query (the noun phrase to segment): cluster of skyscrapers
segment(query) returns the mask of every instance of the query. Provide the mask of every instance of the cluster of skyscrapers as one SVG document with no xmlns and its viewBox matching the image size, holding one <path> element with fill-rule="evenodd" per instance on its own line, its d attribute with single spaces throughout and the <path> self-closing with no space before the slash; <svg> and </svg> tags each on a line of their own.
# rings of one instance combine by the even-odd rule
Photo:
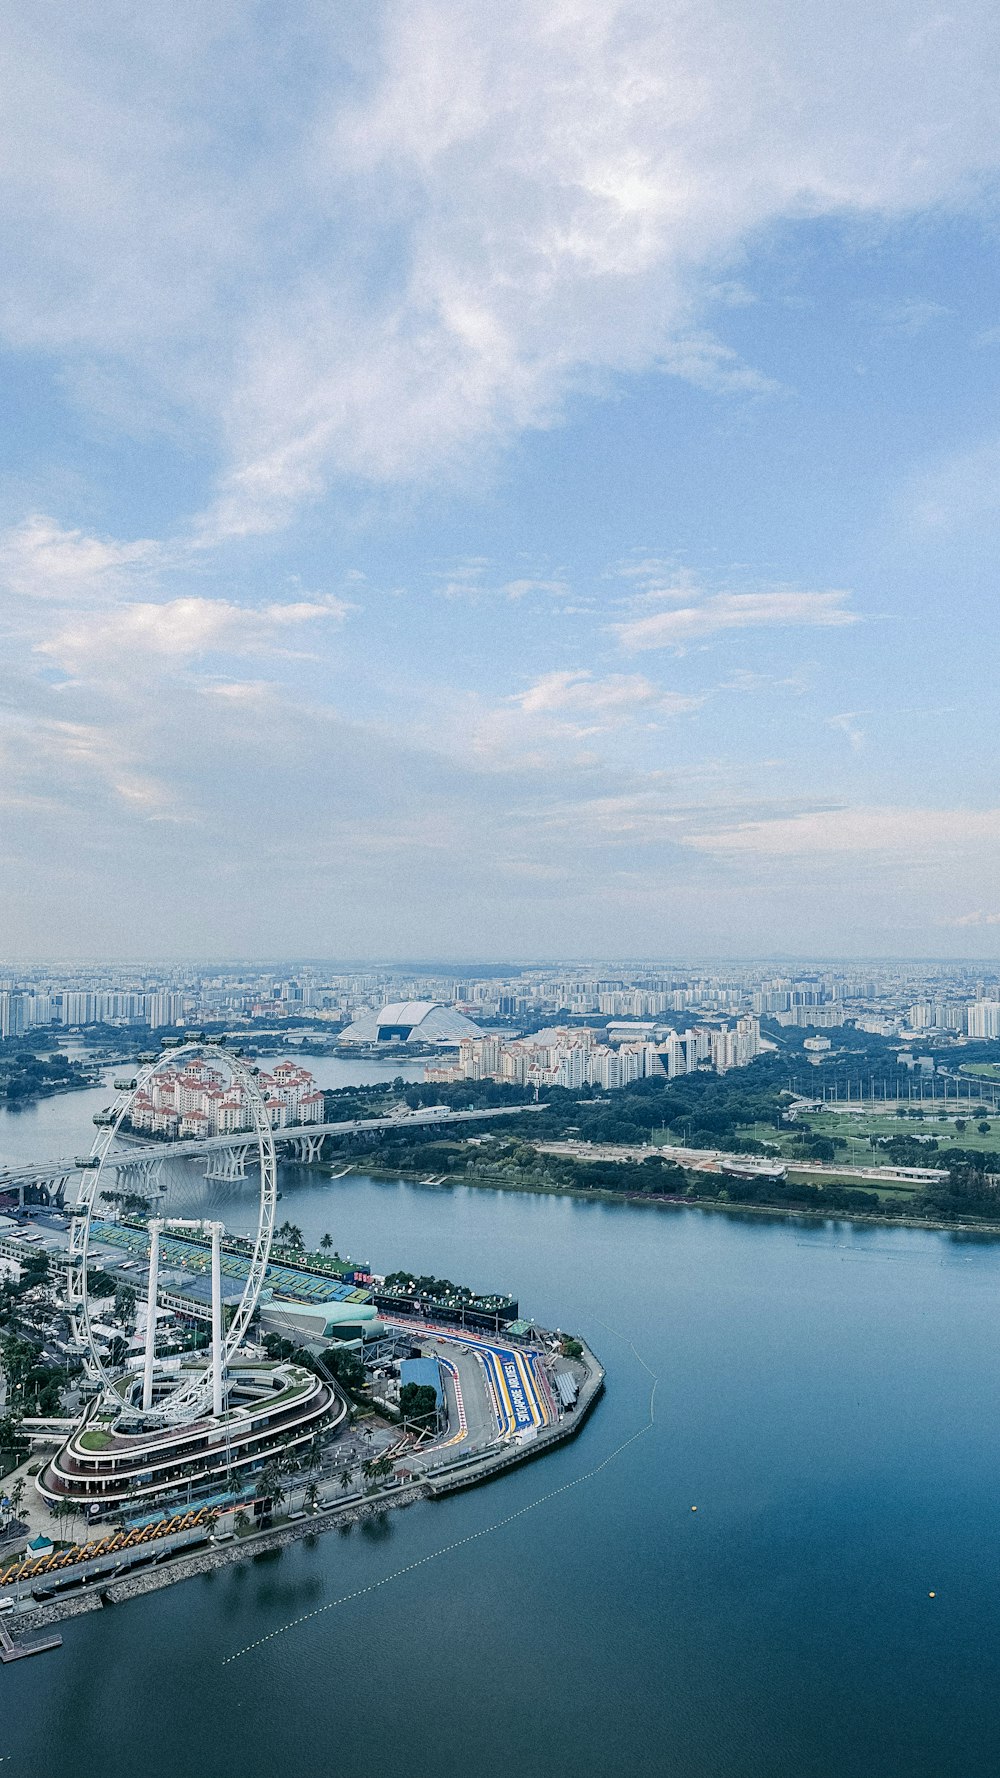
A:
<svg viewBox="0 0 1000 1778">
<path fill-rule="evenodd" d="M 676 1077 L 706 1064 L 721 1072 L 748 1065 L 761 1051 L 760 1022 L 752 1015 L 744 1015 L 731 1027 L 696 1026 L 682 1036 L 672 1029 L 656 1029 L 637 1035 L 634 1026 L 609 1026 L 605 1028 L 555 1027 L 519 1039 L 490 1034 L 460 1041 L 455 1062 L 426 1064 L 426 1079 L 442 1083 L 488 1079 L 515 1084 L 575 1088 L 590 1084 L 613 1089 L 650 1076 Z"/>
<path fill-rule="evenodd" d="M 0 977 L 0 1039 L 42 1028 L 131 1027 L 182 1028 L 217 1022 L 283 1028 L 300 1021 L 337 1034 L 388 1004 L 433 1003 L 449 1007 L 477 1024 L 522 1033 L 565 1024 L 628 1022 L 684 1033 L 703 1022 L 735 1021 L 748 1015 L 787 1026 L 822 1030 L 848 1025 L 886 1036 L 926 1031 L 974 1039 L 1000 1037 L 1000 980 L 995 966 L 971 963 L 878 963 L 784 967 L 771 962 L 680 964 L 608 962 L 444 969 L 301 962 L 293 965 L 165 966 L 54 969 L 38 967 Z"/>
<path fill-rule="evenodd" d="M 52 1026 L 77 1027 L 100 1024 L 143 1025 L 154 1029 L 174 1026 L 182 1021 L 185 1011 L 185 996 L 181 993 L 158 990 L 151 992 L 65 989 L 37 990 L 10 986 L 0 989 L 0 1037 L 20 1036 L 33 1029 Z"/>
</svg>

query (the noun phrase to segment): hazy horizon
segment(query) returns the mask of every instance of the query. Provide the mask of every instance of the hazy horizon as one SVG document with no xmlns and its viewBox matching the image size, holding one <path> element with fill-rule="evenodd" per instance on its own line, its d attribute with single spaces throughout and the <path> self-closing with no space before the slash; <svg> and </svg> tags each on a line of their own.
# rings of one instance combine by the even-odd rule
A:
<svg viewBox="0 0 1000 1778">
<path fill-rule="evenodd" d="M 968 955 L 774 953 L 742 954 L 716 952 L 697 955 L 547 955 L 490 957 L 485 954 L 431 958 L 360 956 L 329 957 L 297 955 L 225 956 L 164 954 L 155 957 L 73 956 L 68 955 L 0 960 L 0 975 L 18 970 L 98 969 L 143 970 L 193 968 L 228 971 L 246 969 L 269 971 L 300 969 L 342 971 L 365 969 L 417 973 L 474 973 L 477 968 L 493 973 L 530 970 L 615 968 L 678 971 L 732 967 L 742 969 L 782 966 L 827 969 L 839 966 L 887 968 L 896 965 L 909 969 L 919 965 L 996 970 L 998 958 Z"/>
</svg>

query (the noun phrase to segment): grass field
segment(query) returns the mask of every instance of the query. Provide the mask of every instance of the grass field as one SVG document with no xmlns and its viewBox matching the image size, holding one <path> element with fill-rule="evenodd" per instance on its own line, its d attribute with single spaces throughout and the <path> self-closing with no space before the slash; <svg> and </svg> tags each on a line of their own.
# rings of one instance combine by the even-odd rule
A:
<svg viewBox="0 0 1000 1778">
<path fill-rule="evenodd" d="M 815 1135 L 827 1137 L 840 1136 L 848 1141 L 848 1151 L 858 1155 L 858 1164 L 871 1164 L 863 1156 L 864 1151 L 870 1152 L 869 1138 L 884 1136 L 936 1137 L 941 1145 L 991 1151 L 1000 1147 L 1000 1116 L 990 1115 L 985 1121 L 991 1126 L 987 1135 L 982 1135 L 971 1118 L 963 1116 L 965 1131 L 956 1130 L 956 1116 L 932 1115 L 928 1109 L 922 1119 L 875 1113 L 810 1113 L 805 1121 Z M 884 1157 L 884 1151 L 876 1151 L 875 1165 Z"/>
<path fill-rule="evenodd" d="M 905 1204 L 919 1194 L 923 1188 L 919 1183 L 880 1181 L 872 1179 L 862 1179 L 848 1174 L 840 1175 L 831 1174 L 820 1176 L 797 1170 L 794 1163 L 789 1163 L 788 1176 L 793 1181 L 826 1187 L 837 1185 L 877 1193 L 881 1201 Z"/>
<path fill-rule="evenodd" d="M 764 1125 L 746 1126 L 741 1133 L 775 1145 L 793 1164 L 793 1152 L 797 1144 L 797 1131 L 827 1138 L 839 1137 L 847 1142 L 847 1148 L 837 1150 L 837 1159 L 845 1164 L 861 1166 L 884 1166 L 892 1164 L 884 1149 L 872 1147 L 870 1139 L 885 1136 L 936 1137 L 940 1147 L 957 1147 L 988 1153 L 1000 1152 L 1000 1114 L 990 1114 L 986 1120 L 990 1127 L 986 1136 L 980 1133 L 973 1119 L 964 1116 L 965 1131 L 956 1130 L 956 1116 L 932 1116 L 928 1110 L 922 1119 L 865 1111 L 838 1113 L 829 1111 L 810 1113 L 795 1125 L 779 1131 Z M 933 1166 L 932 1150 L 926 1163 Z"/>
<path fill-rule="evenodd" d="M 1000 1081 L 1000 1064 L 990 1063 L 971 1063 L 962 1065 L 959 1071 L 962 1075 L 982 1078 L 994 1081 Z"/>
</svg>

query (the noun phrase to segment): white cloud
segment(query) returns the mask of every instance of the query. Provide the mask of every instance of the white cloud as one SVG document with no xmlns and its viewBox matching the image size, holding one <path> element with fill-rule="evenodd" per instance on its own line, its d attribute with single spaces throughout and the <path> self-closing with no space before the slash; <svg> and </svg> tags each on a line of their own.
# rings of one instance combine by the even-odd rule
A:
<svg viewBox="0 0 1000 1778">
<path fill-rule="evenodd" d="M 845 608 L 849 594 L 841 591 L 811 592 L 777 589 L 765 592 L 715 594 L 696 603 L 629 620 L 614 627 L 622 646 L 632 652 L 668 647 L 681 652 L 686 645 L 725 631 L 781 627 L 840 627 L 860 622 L 858 615 Z"/>
<path fill-rule="evenodd" d="M 950 536 L 985 522 L 993 524 L 1000 509 L 1000 439 L 990 439 L 971 450 L 960 452 L 914 478 L 904 491 L 900 516 L 902 526 L 909 531 L 915 524 L 927 532 Z"/>
<path fill-rule="evenodd" d="M 955 928 L 959 928 L 1000 926 L 1000 912 L 985 912 L 980 909 L 967 914 L 942 921 L 941 924 Z"/>
<path fill-rule="evenodd" d="M 562 714 L 605 722 L 631 718 L 638 709 L 654 710 L 666 715 L 675 715 L 693 711 L 703 704 L 705 698 L 663 691 L 642 675 L 613 675 L 604 679 L 595 679 L 591 672 L 562 670 L 545 675 L 533 685 L 510 700 L 527 715 Z"/>
<path fill-rule="evenodd" d="M 720 394 L 775 394 L 781 388 L 778 383 L 742 361 L 734 350 L 704 331 L 681 333 L 664 346 L 658 357 L 659 368 L 709 392 Z"/>
<path fill-rule="evenodd" d="M 52 518 L 35 514 L 0 535 L 0 586 L 20 598 L 41 599 L 59 602 L 112 598 L 121 594 L 140 575 L 157 568 L 163 561 L 162 545 L 150 539 L 128 542 L 91 536 L 80 530 L 63 528 Z"/>
<path fill-rule="evenodd" d="M 466 756 L 471 745 L 475 759 L 486 768 L 505 770 L 513 763 L 539 772 L 557 768 L 559 762 L 592 767 L 618 743 L 625 744 L 632 758 L 641 736 L 654 737 L 668 720 L 699 710 L 706 698 L 662 689 L 641 675 L 612 675 L 602 678 L 583 670 L 555 670 L 497 704 L 485 704 L 477 698 L 465 698 L 454 708 L 454 698 L 446 699 L 440 716 L 427 728 L 437 745 L 445 744 Z"/>
<path fill-rule="evenodd" d="M 471 558 L 457 564 L 449 572 L 436 575 L 436 590 L 441 597 L 453 600 L 463 600 L 475 605 L 498 602 L 517 602 L 530 596 L 540 594 L 564 599 L 571 590 L 564 579 L 544 576 L 525 576 L 491 583 L 486 576 L 490 564 L 485 558 Z"/>
<path fill-rule="evenodd" d="M 952 312 L 948 307 L 936 302 L 912 297 L 899 300 L 884 299 L 865 302 L 858 305 L 859 312 L 870 319 L 885 332 L 914 337 L 922 333 L 930 326 Z"/>
<path fill-rule="evenodd" d="M 342 622 L 352 608 L 332 595 L 319 600 L 276 603 L 254 607 L 223 600 L 189 596 L 160 603 L 129 603 L 82 622 L 71 621 L 35 649 L 67 671 L 95 670 L 116 673 L 125 658 L 139 664 L 178 663 L 207 654 L 248 654 L 273 651 L 288 631 L 317 623 Z"/>
<path fill-rule="evenodd" d="M 826 719 L 827 726 L 841 733 L 848 741 L 853 751 L 860 752 L 864 749 L 867 736 L 865 731 L 860 725 L 859 717 L 870 715 L 870 712 L 843 712 Z"/>
<path fill-rule="evenodd" d="M 41 33 L 27 0 L 8 7 L 0 218 L 5 232 L 0 327 L 15 346 L 59 354 L 79 386 L 122 383 L 119 412 L 159 394 L 173 424 L 182 411 L 223 436 L 226 460 L 209 530 L 240 535 L 278 525 L 336 475 L 405 483 L 467 473 L 471 458 L 527 427 L 550 425 L 573 390 L 655 365 L 722 392 L 763 387 L 764 379 L 703 330 L 702 300 L 715 303 L 742 248 L 759 231 L 784 218 L 866 212 L 882 217 L 941 202 L 977 202 L 977 184 L 1000 160 L 995 114 L 996 10 L 982 0 L 964 0 L 946 16 L 918 0 L 902 21 L 855 0 L 823 13 L 792 0 L 710 0 L 695 10 L 677 0 L 562 0 L 542 9 L 526 0 L 418 0 L 406 7 L 375 3 L 364 15 L 303 0 L 291 38 L 279 17 L 241 0 L 91 16 L 63 7 Z"/>
<path fill-rule="evenodd" d="M 924 854 L 974 850 L 1000 845 L 1000 809 L 938 809 L 871 806 L 822 810 L 763 820 L 751 820 L 686 836 L 685 845 L 720 854 L 784 858 L 813 854 Z"/>
</svg>

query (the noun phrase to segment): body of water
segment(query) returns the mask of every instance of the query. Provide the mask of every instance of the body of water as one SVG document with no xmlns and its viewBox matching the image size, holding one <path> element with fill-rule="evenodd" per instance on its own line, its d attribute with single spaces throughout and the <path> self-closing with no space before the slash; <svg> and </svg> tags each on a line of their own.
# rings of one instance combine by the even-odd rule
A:
<svg viewBox="0 0 1000 1778">
<path fill-rule="evenodd" d="M 81 1778 L 337 1778 L 369 1769 L 387 1778 L 823 1778 L 992 1778 L 1000 1764 L 1000 1414 L 1000 1243 L 914 1230 L 822 1224 L 371 1180 L 283 1168 L 281 1209 L 313 1240 L 329 1228 L 340 1250 L 513 1292 L 540 1322 L 585 1334 L 608 1365 L 608 1394 L 576 1443 L 481 1490 L 316 1539 L 66 1624 L 60 1652 L 0 1670 L 0 1755 L 10 1773 Z M 190 1199 L 249 1222 L 249 1200 L 189 1177 Z M 61 1122 L 83 1094 L 39 1107 Z M 11 1133 L 0 1116 L 0 1153 L 11 1152 Z M 79 1148 L 81 1133 L 44 1149 Z"/>
<path fill-rule="evenodd" d="M 0 1167 L 34 1160 L 88 1153 L 94 1136 L 93 1113 L 112 1102 L 111 1078 L 129 1074 L 128 1066 L 121 1064 L 105 1071 L 105 1086 L 41 1098 L 15 1110 L 0 1107 Z M 407 1082 L 423 1080 L 423 1064 L 318 1056 L 291 1049 L 260 1058 L 260 1066 L 267 1071 L 280 1060 L 291 1060 L 310 1070 L 320 1088 L 333 1089 L 352 1085 L 387 1084 L 401 1075 Z M 80 1045 L 67 1045 L 67 1052 L 88 1060 L 92 1053 Z"/>
</svg>

